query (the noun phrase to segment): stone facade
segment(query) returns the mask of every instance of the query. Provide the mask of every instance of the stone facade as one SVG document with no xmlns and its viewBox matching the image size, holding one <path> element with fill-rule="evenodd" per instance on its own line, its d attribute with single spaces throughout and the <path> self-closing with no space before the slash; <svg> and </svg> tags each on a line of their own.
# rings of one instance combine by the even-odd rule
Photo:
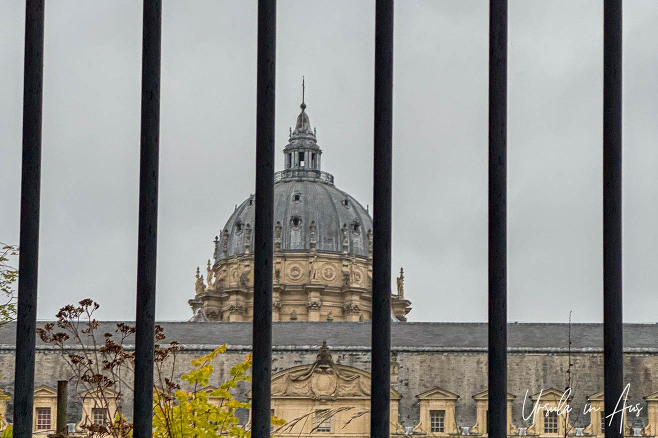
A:
<svg viewBox="0 0 658 438">
<path fill-rule="evenodd" d="M 370 320 L 372 301 L 371 289 L 372 269 L 372 259 L 345 254 L 290 252 L 275 251 L 273 287 L 273 321 L 363 321 Z M 210 321 L 251 321 L 253 313 L 253 256 L 248 254 L 226 259 L 208 268 L 207 275 L 211 280 L 205 284 L 203 277 L 197 274 L 197 294 L 190 302 L 196 314 L 203 309 L 203 313 Z M 393 295 L 393 311 L 398 319 L 405 320 L 411 303 L 398 295 Z"/>
<path fill-rule="evenodd" d="M 486 324 L 398 323 L 392 325 L 392 418 L 395 422 L 391 428 L 393 435 L 444 436 L 459 434 L 486 435 L 486 411 L 487 363 Z M 368 343 L 370 325 L 365 323 L 329 323 L 282 322 L 274 324 L 273 380 L 273 406 L 276 415 L 290 421 L 304 414 L 321 422 L 326 409 L 352 408 L 341 412 L 326 424 L 333 432 L 313 432 L 313 435 L 344 436 L 343 423 L 368 406 L 370 358 Z M 568 363 L 572 362 L 573 396 L 569 435 L 600 436 L 600 418 L 593 412 L 582 414 L 585 403 L 599 401 L 603 385 L 601 325 L 574 325 L 571 356 L 564 347 L 565 324 L 509 324 L 508 404 L 510 415 L 509 436 L 529 435 L 546 438 L 557 437 L 557 433 L 546 433 L 544 419 L 538 416 L 535 421 L 524 419 L 523 403 L 527 393 L 525 416 L 530 416 L 530 400 L 543 390 L 542 403 L 555 403 L 565 386 Z M 642 409 L 638 418 L 634 414 L 627 418 L 626 434 L 654 437 L 658 426 L 658 349 L 655 344 L 658 334 L 658 325 L 625 326 L 625 382 L 631 385 L 629 404 L 639 403 Z M 163 323 L 168 338 L 178 340 L 185 348 L 178 361 L 177 376 L 183 374 L 191 360 L 225 342 L 230 346 L 228 352 L 218 358 L 210 385 L 217 386 L 227 378 L 230 367 L 242 361 L 250 349 L 251 327 L 250 323 Z M 38 343 L 37 352 L 36 384 L 56 388 L 56 381 L 70 378 L 68 369 L 58 352 Z M 0 388 L 9 394 L 13 394 L 13 325 L 0 329 L 0 370 Z M 69 405 L 69 422 L 78 424 L 84 417 L 80 396 L 72 396 Z M 367 436 L 367 415 L 350 422 L 350 436 Z M 437 421 L 436 411 L 443 411 L 443 432 L 432 430 L 432 414 Z M 326 338 L 332 365 L 317 354 Z M 242 400 L 248 399 L 249 385 L 240 385 L 237 390 Z M 131 400 L 123 400 L 122 411 L 129 415 L 132 410 Z M 248 412 L 242 412 L 243 423 L 248 423 Z"/>
</svg>

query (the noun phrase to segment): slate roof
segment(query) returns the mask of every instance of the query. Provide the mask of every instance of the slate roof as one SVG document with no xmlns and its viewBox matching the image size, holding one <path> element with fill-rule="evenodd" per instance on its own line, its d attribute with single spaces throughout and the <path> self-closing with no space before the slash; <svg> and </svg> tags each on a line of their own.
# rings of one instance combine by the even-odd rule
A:
<svg viewBox="0 0 658 438">
<path fill-rule="evenodd" d="M 469 352 L 487 351 L 487 325 L 483 323 L 429 323 L 407 322 L 392 324 L 392 350 L 397 351 L 459 351 Z M 274 322 L 273 327 L 273 342 L 275 350 L 317 350 L 324 339 L 332 350 L 368 350 L 370 343 L 371 327 L 369 322 Z M 251 344 L 252 327 L 250 322 L 209 322 L 203 323 L 181 322 L 161 322 L 168 339 L 175 340 L 189 348 L 209 349 L 226 342 L 232 349 L 248 349 Z M 556 352 L 567 351 L 568 325 L 553 323 L 513 323 L 508 325 L 508 345 L 511 352 Z M 658 353 L 658 324 L 624 324 L 624 347 L 627 352 Z M 572 352 L 602 352 L 602 324 L 571 324 Z M 0 349 L 13 349 L 15 341 L 15 322 L 0 328 Z M 115 326 L 113 322 L 102 322 L 99 333 L 113 332 Z M 44 346 L 37 336 L 37 346 Z"/>
<path fill-rule="evenodd" d="M 313 221 L 316 226 L 316 248 L 318 252 L 342 253 L 343 236 L 342 231 L 343 224 L 347 226 L 348 253 L 367 258 L 369 253 L 367 232 L 373 228 L 373 222 L 368 212 L 355 198 L 333 186 L 320 181 L 300 178 L 286 178 L 274 184 L 274 223 L 278 222 L 282 225 L 281 238 L 281 247 L 283 251 L 310 250 L 310 232 L 309 227 Z M 245 254 L 245 228 L 247 224 L 253 229 L 255 221 L 255 198 L 249 197 L 236 208 L 224 226 L 225 233 L 221 232 L 217 254 L 218 260 L 237 255 Z M 253 254 L 255 240 L 253 236 L 250 241 L 250 248 Z M 223 255 L 222 248 L 226 240 L 227 255 Z M 295 201 L 294 195 L 299 195 L 299 201 Z"/>
</svg>

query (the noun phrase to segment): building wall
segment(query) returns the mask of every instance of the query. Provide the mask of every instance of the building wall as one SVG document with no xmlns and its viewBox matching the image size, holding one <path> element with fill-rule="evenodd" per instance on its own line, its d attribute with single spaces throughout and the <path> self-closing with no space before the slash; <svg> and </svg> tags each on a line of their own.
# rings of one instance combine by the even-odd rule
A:
<svg viewBox="0 0 658 438">
<path fill-rule="evenodd" d="M 399 422 L 406 427 L 413 427 L 418 424 L 420 416 L 419 401 L 416 396 L 435 387 L 440 387 L 459 395 L 455 408 L 455 420 L 459 427 L 470 427 L 476 423 L 476 403 L 471 397 L 487 388 L 487 352 L 445 351 L 418 351 L 394 351 L 392 386 L 402 397 L 399 403 Z M 553 387 L 561 389 L 565 387 L 568 356 L 563 353 L 529 351 L 525 353 L 510 353 L 509 358 L 508 391 L 516 397 L 512 403 L 512 414 L 514 425 L 518 427 L 528 427 L 532 423 L 523 419 L 521 412 L 526 389 L 529 397 L 543 389 Z M 639 418 L 634 417 L 628 418 L 628 426 L 633 427 L 646 427 L 648 411 L 646 401 L 642 398 L 658 392 L 658 354 L 628 353 L 625 358 L 625 382 L 631 384 L 629 404 L 639 403 L 644 407 Z M 574 396 L 572 404 L 576 412 L 572 413 L 570 421 L 577 427 L 586 427 L 589 423 L 589 415 L 581 414 L 587 396 L 603 390 L 603 359 L 600 353 L 580 353 L 571 355 Z M 70 370 L 57 351 L 40 349 L 37 352 L 35 386 L 44 385 L 56 387 L 56 380 L 70 378 Z M 275 351 L 273 355 L 273 374 L 295 366 L 309 364 L 315 361 L 317 349 L 292 348 L 286 351 Z M 243 360 L 247 350 L 229 350 L 225 355 L 221 355 L 215 362 L 215 372 L 209 384 L 216 386 L 227 379 L 230 367 Z M 334 362 L 367 371 L 370 367 L 370 354 L 364 350 L 349 351 L 338 349 L 330 349 Z M 0 353 L 0 388 L 9 394 L 13 393 L 14 354 L 12 349 L 2 349 Z M 209 351 L 190 349 L 180 353 L 178 364 L 189 364 L 190 360 Z M 70 409 L 70 422 L 80 421 L 80 406 Z M 248 385 L 242 385 L 238 388 L 240 398 L 247 399 Z M 124 408 L 127 414 L 132 410 L 131 400 L 124 400 Z M 180 376 L 187 370 L 187 366 L 181 365 L 176 374 Z M 652 436 L 658 428 L 656 424 L 652 429 Z M 527 415 L 532 407 L 527 406 Z M 71 402 L 77 402 L 74 395 Z"/>
</svg>

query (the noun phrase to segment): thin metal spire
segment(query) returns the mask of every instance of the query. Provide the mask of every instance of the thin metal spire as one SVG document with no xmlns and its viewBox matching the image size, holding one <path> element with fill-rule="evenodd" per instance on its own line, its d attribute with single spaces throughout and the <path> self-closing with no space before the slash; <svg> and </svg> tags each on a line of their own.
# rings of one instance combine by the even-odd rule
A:
<svg viewBox="0 0 658 438">
<path fill-rule="evenodd" d="M 302 110 L 302 111 L 306 108 L 305 101 L 305 79 L 303 75 L 302 86 L 302 102 L 300 106 Z"/>
</svg>

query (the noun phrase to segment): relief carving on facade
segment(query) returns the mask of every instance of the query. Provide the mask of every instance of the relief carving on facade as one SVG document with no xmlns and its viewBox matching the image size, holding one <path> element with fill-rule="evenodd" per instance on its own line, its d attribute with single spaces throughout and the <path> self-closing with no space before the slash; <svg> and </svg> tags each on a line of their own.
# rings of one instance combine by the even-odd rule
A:
<svg viewBox="0 0 658 438">
<path fill-rule="evenodd" d="M 325 264 L 322 268 L 321 273 L 322 279 L 323 279 L 328 282 L 332 282 L 336 277 L 337 273 L 337 269 L 333 266 L 329 264 Z"/>
<path fill-rule="evenodd" d="M 320 310 L 322 306 L 322 304 L 319 300 L 315 300 L 311 299 L 307 302 L 307 308 L 310 310 Z"/>
<path fill-rule="evenodd" d="M 297 281 L 301 280 L 303 276 L 303 272 L 301 264 L 297 262 L 293 262 L 295 263 L 290 263 L 288 267 L 288 277 L 293 281 Z"/>
<path fill-rule="evenodd" d="M 368 259 L 360 257 L 322 254 L 294 253 L 287 252 L 275 258 L 273 269 L 273 284 L 279 292 L 288 291 L 279 297 L 280 314 L 274 313 L 275 320 L 294 320 L 292 313 L 294 309 L 298 320 L 364 321 L 370 319 L 371 297 L 366 291 L 371 287 L 371 266 Z M 209 265 L 206 278 L 199 272 L 195 279 L 195 298 L 188 301 L 195 315 L 199 309 L 203 309 L 206 317 L 213 321 L 229 320 L 229 314 L 236 315 L 236 309 L 229 309 L 233 300 L 228 297 L 238 295 L 246 307 L 253 306 L 253 254 L 223 259 Z M 400 320 L 404 320 L 404 315 L 410 310 L 408 301 L 397 299 L 397 295 L 392 295 L 393 314 Z M 230 318 L 236 321 L 249 320 L 249 312 L 241 312 L 241 318 Z M 307 302 L 302 303 L 298 294 L 304 291 L 309 294 Z M 322 315 L 318 313 L 319 309 L 327 309 L 327 313 Z M 210 278 L 210 284 L 205 280 Z"/>
<path fill-rule="evenodd" d="M 313 364 L 293 368 L 285 371 L 275 376 L 272 383 L 272 397 L 279 397 L 283 396 L 292 397 L 308 397 L 316 400 L 346 398 L 370 398 L 370 377 L 363 372 L 349 367 L 335 364 L 324 341 L 316 360 Z"/>
</svg>

